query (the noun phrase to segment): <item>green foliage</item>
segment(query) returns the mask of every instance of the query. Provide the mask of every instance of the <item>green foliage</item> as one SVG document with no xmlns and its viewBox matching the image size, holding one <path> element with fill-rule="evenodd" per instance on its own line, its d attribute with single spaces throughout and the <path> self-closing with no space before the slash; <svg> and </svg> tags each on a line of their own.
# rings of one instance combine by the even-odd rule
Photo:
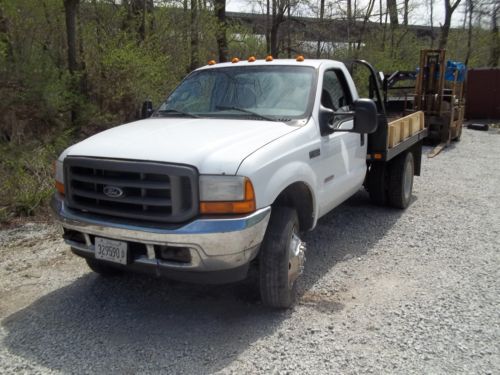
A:
<svg viewBox="0 0 500 375">
<path fill-rule="evenodd" d="M 234 26 L 229 28 L 228 33 L 231 36 L 229 40 L 229 50 L 232 54 L 228 58 L 237 57 L 241 59 L 245 59 L 251 56 L 254 56 L 258 58 L 263 58 L 267 55 L 265 41 L 261 36 L 253 34 L 240 26 Z"/>
<path fill-rule="evenodd" d="M 0 175 L 5 176 L 0 182 L 0 222 L 5 221 L 15 216 L 31 216 L 38 210 L 46 208 L 48 200 L 54 190 L 53 169 L 53 162 L 61 151 L 69 144 L 69 134 L 68 131 L 43 146 L 39 142 L 33 141 L 21 147 L 13 144 L 0 143 L 0 158 L 2 162 L 0 166 Z"/>
<path fill-rule="evenodd" d="M 87 71 L 88 79 L 93 83 L 90 91 L 99 104 L 100 115 L 112 115 L 107 121 L 116 123 L 120 121 L 134 119 L 139 105 L 143 100 L 150 97 L 157 102 L 164 96 L 165 89 L 173 80 L 166 68 L 169 62 L 169 56 L 140 47 L 134 42 L 129 42 L 119 45 L 112 40 L 105 42 L 105 47 L 98 62 L 98 66 L 94 66 Z"/>
</svg>

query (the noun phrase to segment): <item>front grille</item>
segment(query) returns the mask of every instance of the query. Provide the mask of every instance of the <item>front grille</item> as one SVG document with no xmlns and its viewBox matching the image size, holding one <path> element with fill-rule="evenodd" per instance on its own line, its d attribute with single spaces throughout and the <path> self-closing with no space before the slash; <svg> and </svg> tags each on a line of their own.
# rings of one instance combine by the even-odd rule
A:
<svg viewBox="0 0 500 375">
<path fill-rule="evenodd" d="M 198 213 L 198 175 L 195 168 L 187 166 L 144 161 L 136 161 L 75 157 L 67 157 L 64 162 L 66 196 L 68 207 L 88 212 L 130 219 L 136 219 L 156 222 L 179 223 L 190 219 Z"/>
</svg>

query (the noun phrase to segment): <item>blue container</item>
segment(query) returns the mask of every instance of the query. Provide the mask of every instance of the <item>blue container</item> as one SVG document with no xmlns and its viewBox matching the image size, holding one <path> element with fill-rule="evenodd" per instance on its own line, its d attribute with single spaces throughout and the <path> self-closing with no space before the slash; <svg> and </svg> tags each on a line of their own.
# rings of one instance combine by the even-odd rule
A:
<svg viewBox="0 0 500 375">
<path fill-rule="evenodd" d="M 455 79 L 455 71 L 458 71 L 457 80 L 457 82 L 463 82 L 465 78 L 466 68 L 466 67 L 463 63 L 454 61 L 447 61 L 447 64 L 445 74 L 445 80 L 448 81 L 454 81 Z"/>
</svg>

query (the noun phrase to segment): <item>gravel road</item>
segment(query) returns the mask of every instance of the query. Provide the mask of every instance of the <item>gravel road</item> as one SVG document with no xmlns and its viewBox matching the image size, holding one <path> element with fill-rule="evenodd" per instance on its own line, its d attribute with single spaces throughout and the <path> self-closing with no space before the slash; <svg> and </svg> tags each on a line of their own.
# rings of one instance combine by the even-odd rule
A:
<svg viewBox="0 0 500 375">
<path fill-rule="evenodd" d="M 0 373 L 132 373 L 243 374 L 247 373 L 278 374 L 384 373 L 415 374 L 431 373 L 500 374 L 500 135 L 498 131 L 483 132 L 464 130 L 462 141 L 444 151 L 435 159 L 423 159 L 423 177 L 416 178 L 412 205 L 405 211 L 370 206 L 366 192 L 360 192 L 321 220 L 314 232 L 307 234 L 308 251 L 305 273 L 300 285 L 300 299 L 295 308 L 284 312 L 271 311 L 261 306 L 254 288 L 248 283 L 215 287 L 197 286 L 135 276 L 104 279 L 88 271 L 83 260 L 71 255 L 53 225 L 27 224 L 20 228 L 0 231 Z"/>
</svg>

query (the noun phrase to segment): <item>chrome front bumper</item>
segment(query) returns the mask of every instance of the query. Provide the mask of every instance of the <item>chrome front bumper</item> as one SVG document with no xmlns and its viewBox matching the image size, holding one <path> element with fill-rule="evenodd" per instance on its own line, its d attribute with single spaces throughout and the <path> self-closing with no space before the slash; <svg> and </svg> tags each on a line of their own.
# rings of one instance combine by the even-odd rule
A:
<svg viewBox="0 0 500 375">
<path fill-rule="evenodd" d="M 153 227 L 143 225 L 131 224 L 82 213 L 69 209 L 60 195 L 56 193 L 51 202 L 51 206 L 57 220 L 64 229 L 81 233 L 85 239 L 84 243 L 65 238 L 66 242 L 77 255 L 94 259 L 95 250 L 91 237 L 95 236 L 142 244 L 148 249 L 145 254 L 132 258 L 126 268 L 189 281 L 213 283 L 234 281 L 244 278 L 250 261 L 256 257 L 267 227 L 271 210 L 269 206 L 247 216 L 235 218 L 208 218 L 198 219 L 176 229 L 164 229 L 160 225 Z M 191 262 L 185 263 L 160 259 L 154 245 L 188 248 L 191 256 Z M 224 274 L 228 277 L 218 277 L 217 273 Z M 231 270 L 238 270 L 235 275 Z"/>
</svg>

